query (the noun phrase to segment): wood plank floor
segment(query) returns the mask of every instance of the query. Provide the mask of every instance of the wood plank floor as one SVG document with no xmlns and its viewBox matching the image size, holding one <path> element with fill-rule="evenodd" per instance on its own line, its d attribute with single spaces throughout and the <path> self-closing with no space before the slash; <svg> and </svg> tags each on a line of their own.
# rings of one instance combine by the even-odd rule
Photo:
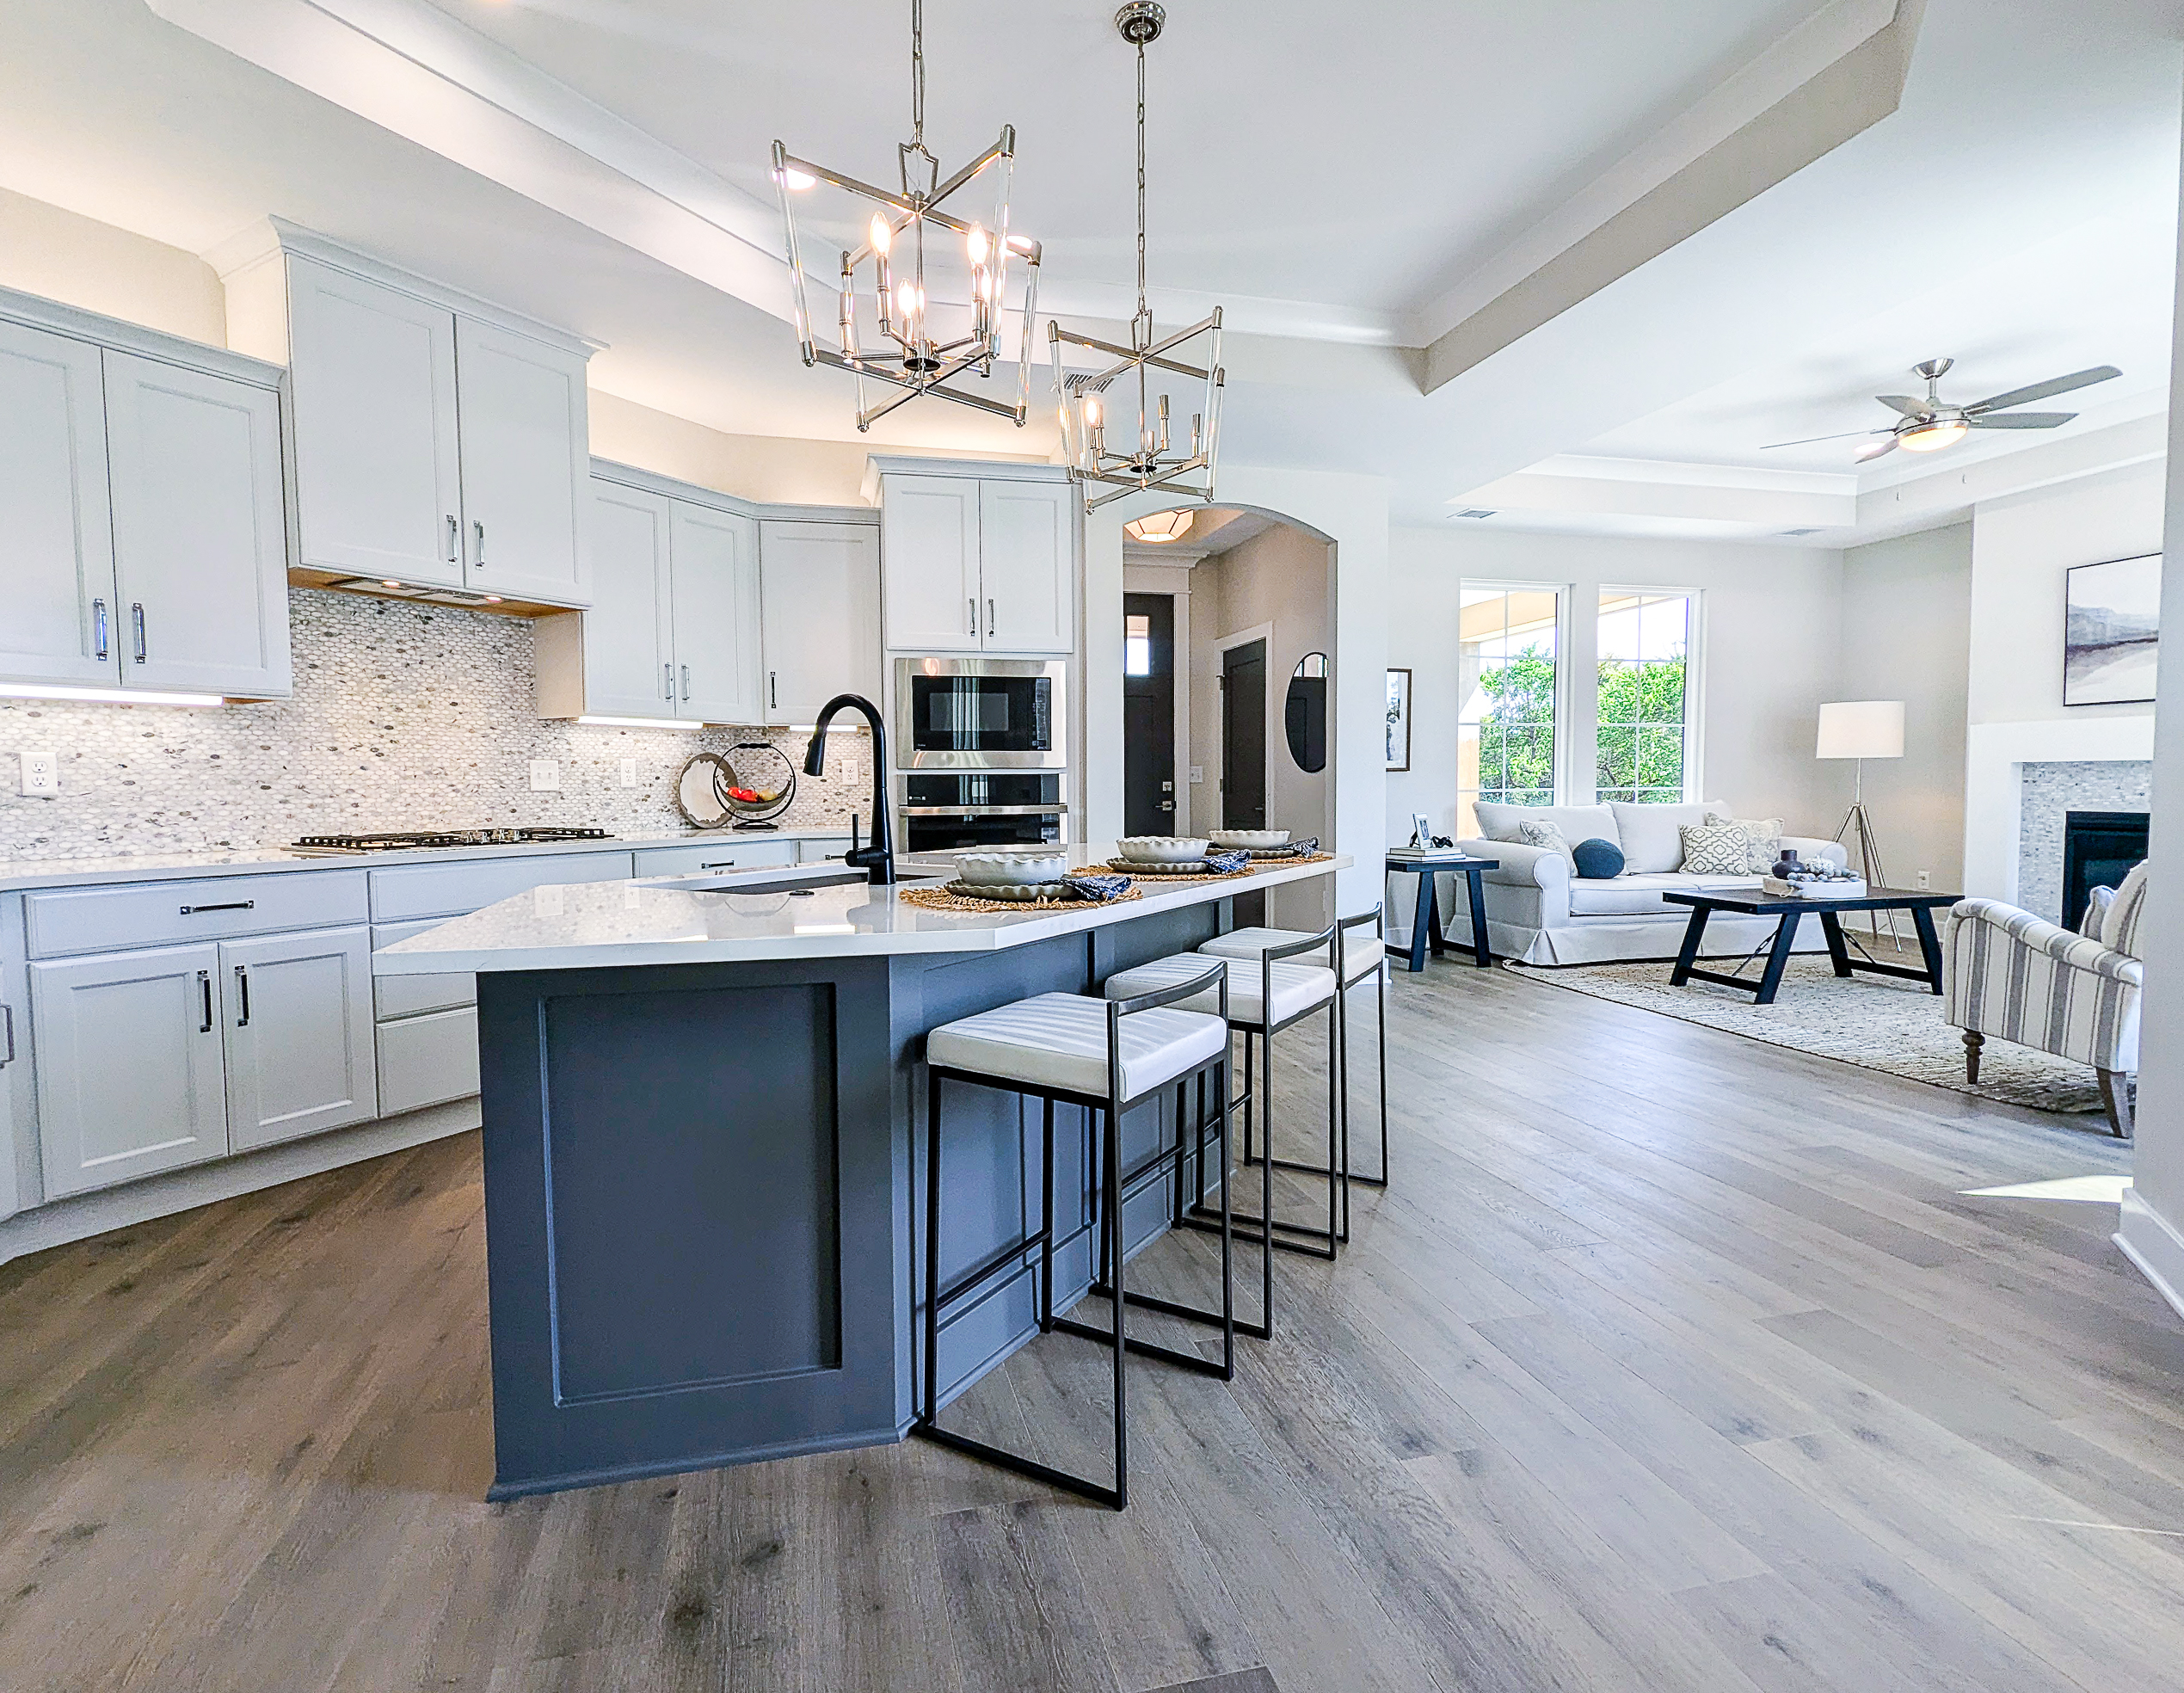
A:
<svg viewBox="0 0 2184 1693">
<path fill-rule="evenodd" d="M 1277 1343 L 1250 1344 L 1233 1385 L 1145 1365 L 1134 1375 L 1133 1509 L 1116 1517 L 920 1443 L 488 1506 L 490 1441 L 477 1145 L 468 1136 L 55 1252 L 0 1270 L 0 1686 L 10 1690 L 764 1690 L 1132 1693 L 1203 1681 L 1226 1693 L 1541 1693 L 1541 1690 L 2146 1690 L 2184 1686 L 2184 1327 L 2117 1254 L 2109 1207 L 1963 1197 L 1964 1188 L 2128 1168 L 2097 1124 L 2013 1111 L 1450 961 L 1392 987 L 1395 1187 L 1358 1196 L 1354 1242 L 1336 1266 L 1284 1259 Z M 1091 1465 L 1101 1440 L 1100 1355 L 1058 1336 L 1030 1348 L 951 1413 Z M 1204 1286 L 1203 1238 L 1160 1243 L 1143 1260 L 1146 1280 Z M 1317 1059 L 1301 1042 L 1283 1078 L 1300 1121 Z"/>
</svg>

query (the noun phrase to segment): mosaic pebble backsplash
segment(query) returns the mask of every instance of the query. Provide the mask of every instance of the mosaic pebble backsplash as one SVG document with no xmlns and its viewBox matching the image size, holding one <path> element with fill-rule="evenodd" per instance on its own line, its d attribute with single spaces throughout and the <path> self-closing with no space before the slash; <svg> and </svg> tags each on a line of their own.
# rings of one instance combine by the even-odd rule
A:
<svg viewBox="0 0 2184 1693">
<path fill-rule="evenodd" d="M 687 828 L 673 802 L 673 782 L 689 755 L 749 740 L 772 740 L 800 766 L 805 736 L 782 730 L 677 731 L 611 729 L 543 720 L 535 716 L 532 626 L 515 618 L 295 588 L 290 593 L 295 692 L 291 700 L 199 709 L 0 699 L 0 861 L 274 846 L 314 834 L 530 825 L 594 826 L 617 834 L 669 835 Z M 802 777 L 784 828 L 846 829 L 852 809 L 867 825 L 871 742 L 862 735 L 840 738 L 824 779 Z M 42 800 L 16 794 L 15 755 L 25 750 L 58 753 L 61 796 Z M 551 759 L 560 763 L 560 791 L 532 791 L 528 762 Z M 637 759 L 638 786 L 619 786 L 619 762 Z"/>
<path fill-rule="evenodd" d="M 2065 816 L 2070 810 L 2150 810 L 2152 767 L 2149 761 L 2027 762 L 2021 766 L 2019 905 L 2052 921 L 2059 921 L 2062 892 Z"/>
</svg>

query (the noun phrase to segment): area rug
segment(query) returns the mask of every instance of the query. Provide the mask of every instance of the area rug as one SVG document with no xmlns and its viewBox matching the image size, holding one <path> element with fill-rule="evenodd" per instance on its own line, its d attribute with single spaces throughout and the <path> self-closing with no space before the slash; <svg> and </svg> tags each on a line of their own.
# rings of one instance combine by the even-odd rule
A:
<svg viewBox="0 0 2184 1693">
<path fill-rule="evenodd" d="M 1961 1031 L 1943 1021 L 1942 1000 L 1916 984 L 1866 976 L 1837 979 L 1824 955 L 1798 955 L 1789 963 L 1774 1005 L 1756 1007 L 1750 994 L 1695 982 L 1681 988 L 1670 986 L 1670 965 L 1663 961 L 1560 967 L 1505 966 L 1513 975 L 1780 1046 L 2009 1104 L 2059 1114 L 2102 1111 L 2094 1069 L 1991 1037 L 1983 1050 L 1981 1081 L 1966 1083 Z M 1709 966 L 1726 973 L 1734 966 L 1718 959 Z M 1884 947 L 1880 962 L 1897 961 Z M 1755 960 L 1746 971 L 1756 977 L 1759 966 Z"/>
</svg>

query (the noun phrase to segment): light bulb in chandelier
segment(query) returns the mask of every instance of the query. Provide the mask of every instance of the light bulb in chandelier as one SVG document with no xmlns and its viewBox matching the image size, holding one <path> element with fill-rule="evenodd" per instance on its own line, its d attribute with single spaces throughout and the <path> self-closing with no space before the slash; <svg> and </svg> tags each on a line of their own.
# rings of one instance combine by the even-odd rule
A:
<svg viewBox="0 0 2184 1693">
<path fill-rule="evenodd" d="M 912 0 L 912 139 L 896 148 L 900 192 L 874 187 L 869 175 L 834 171 L 773 145 L 773 174 L 780 198 L 792 288 L 793 321 L 803 362 L 846 370 L 858 379 L 858 429 L 910 399 L 930 394 L 1008 417 L 1020 428 L 1029 416 L 1029 371 L 1041 245 L 1010 230 L 1010 194 L 1015 141 L 1013 127 L 1004 126 L 996 143 L 963 169 L 947 175 L 925 143 L 922 0 Z M 807 235 L 831 247 L 836 228 L 858 229 L 857 219 L 791 201 L 827 201 L 829 189 L 878 207 L 864 227 L 862 245 L 840 252 L 834 325 L 840 350 L 819 345 L 814 336 L 802 249 Z M 971 391 L 1004 357 L 1001 338 L 1012 315 L 1021 320 L 1013 403 Z M 1012 259 L 1023 259 L 1020 302 L 1009 310 Z M 961 202 L 991 193 L 990 216 L 968 217 Z M 867 378 L 901 391 L 868 404 Z"/>
</svg>

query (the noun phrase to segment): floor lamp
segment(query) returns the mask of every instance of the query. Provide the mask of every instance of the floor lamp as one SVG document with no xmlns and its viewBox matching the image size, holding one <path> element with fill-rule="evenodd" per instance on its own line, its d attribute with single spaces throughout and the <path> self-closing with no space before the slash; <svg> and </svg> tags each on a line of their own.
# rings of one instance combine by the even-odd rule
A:
<svg viewBox="0 0 2184 1693">
<path fill-rule="evenodd" d="M 1854 798 L 1834 839 L 1844 844 L 1854 832 L 1856 837 L 1855 860 L 1869 888 L 1881 888 L 1888 885 L 1868 813 L 1862 803 L 1862 762 L 1867 759 L 1892 759 L 1904 756 L 1904 703 L 1898 699 L 1824 703 L 1819 708 L 1816 755 L 1821 759 L 1855 760 Z M 1892 912 L 1889 919 L 1892 939 L 1897 935 Z M 1871 931 L 1878 936 L 1877 913 Z"/>
</svg>

